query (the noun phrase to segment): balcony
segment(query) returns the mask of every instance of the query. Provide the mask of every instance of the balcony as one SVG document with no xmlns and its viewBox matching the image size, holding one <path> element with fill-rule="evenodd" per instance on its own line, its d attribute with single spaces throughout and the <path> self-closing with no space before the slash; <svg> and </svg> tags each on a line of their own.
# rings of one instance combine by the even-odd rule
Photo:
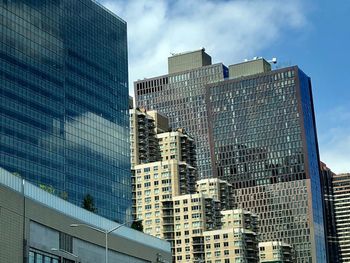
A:
<svg viewBox="0 0 350 263">
<path fill-rule="evenodd" d="M 175 222 L 171 219 L 164 219 L 163 221 L 163 225 L 173 225 L 174 223 Z"/>
<path fill-rule="evenodd" d="M 174 231 L 174 230 L 173 226 L 165 226 L 163 229 L 163 233 L 173 233 Z"/>
</svg>

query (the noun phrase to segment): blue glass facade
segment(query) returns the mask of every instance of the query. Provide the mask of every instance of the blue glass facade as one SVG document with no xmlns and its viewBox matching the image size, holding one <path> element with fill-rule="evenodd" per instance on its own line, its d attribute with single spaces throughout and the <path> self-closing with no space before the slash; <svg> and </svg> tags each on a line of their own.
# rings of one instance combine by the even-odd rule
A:
<svg viewBox="0 0 350 263">
<path fill-rule="evenodd" d="M 300 89 L 304 131 L 307 151 L 306 160 L 306 167 L 308 170 L 311 188 L 312 210 L 312 214 L 314 227 L 315 249 L 315 254 L 316 262 L 326 262 L 326 246 L 325 242 L 326 240 L 325 235 L 323 207 L 323 193 L 321 184 L 319 155 L 318 150 L 317 140 L 314 111 L 312 97 L 311 80 L 305 73 L 298 69 L 298 77 Z"/>
<path fill-rule="evenodd" d="M 234 202 L 236 207 L 251 210 L 258 214 L 260 219 L 260 240 L 267 241 L 282 241 L 292 245 L 295 262 L 299 263 L 308 262 L 326 262 L 326 253 L 318 149 L 311 89 L 311 80 L 297 67 L 291 67 L 207 85 L 206 103 L 208 113 L 210 138 L 212 147 L 211 151 L 214 175 L 231 183 L 234 188 Z"/>
<path fill-rule="evenodd" d="M 0 135 L 0 166 L 9 171 L 15 173 L 36 184 L 45 187 L 49 186 L 56 194 L 80 206 L 85 194 L 93 195 L 98 214 L 123 223 L 129 217 L 131 206 L 128 98 L 127 44 L 126 23 L 93 1 L 89 0 L 0 0 Z"/>
</svg>

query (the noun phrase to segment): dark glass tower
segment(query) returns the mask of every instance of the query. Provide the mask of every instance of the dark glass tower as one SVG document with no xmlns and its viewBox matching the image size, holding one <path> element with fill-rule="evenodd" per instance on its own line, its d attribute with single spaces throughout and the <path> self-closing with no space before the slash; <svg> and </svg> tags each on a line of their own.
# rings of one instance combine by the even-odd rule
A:
<svg viewBox="0 0 350 263">
<path fill-rule="evenodd" d="M 206 97 L 214 176 L 229 181 L 233 186 L 236 207 L 247 209 L 257 213 L 260 217 L 260 239 L 264 241 L 280 240 L 292 245 L 296 262 L 326 262 L 326 253 L 320 172 L 317 140 L 310 78 L 303 73 L 298 67 L 290 67 L 277 70 L 263 69 L 260 74 L 242 74 L 232 79 L 208 85 Z M 246 67 L 249 72 L 249 63 L 241 67 Z"/>
<path fill-rule="evenodd" d="M 92 0 L 0 0 L 0 160 L 1 167 L 45 188 L 49 187 L 55 193 L 80 206 L 85 195 L 90 194 L 94 199 L 98 214 L 123 223 L 130 214 L 131 204 L 131 194 L 129 140 L 127 46 L 125 22 Z"/>
<path fill-rule="evenodd" d="M 338 176 L 330 170 L 322 161 L 320 165 L 321 167 L 321 181 L 323 186 L 324 196 L 324 208 L 325 224 L 325 228 L 327 239 L 328 254 L 329 262 L 340 262 L 340 250 L 336 224 L 336 211 L 335 207 L 336 205 L 335 198 L 336 198 L 333 187 L 333 183 L 335 182 L 332 180 Z M 341 203 L 340 207 L 345 208 L 347 214 L 348 212 L 346 207 L 342 207 L 341 201 L 337 203 Z M 347 202 L 346 198 L 344 203 L 348 203 Z M 340 193 L 343 190 L 342 187 Z M 345 226 L 348 230 L 348 226 Z M 345 184 L 340 184 L 343 186 Z"/>
<path fill-rule="evenodd" d="M 169 74 L 154 78 L 137 81 L 134 84 L 135 97 L 137 106 L 151 110 L 156 110 L 168 117 L 170 126 L 174 128 L 183 127 L 195 141 L 197 157 L 198 177 L 203 178 L 212 177 L 209 146 L 207 110 L 205 104 L 205 85 L 212 82 L 216 82 L 228 77 L 228 69 L 221 63 L 211 65 L 211 57 L 202 49 L 200 50 L 174 55 L 168 59 L 168 66 Z"/>
</svg>

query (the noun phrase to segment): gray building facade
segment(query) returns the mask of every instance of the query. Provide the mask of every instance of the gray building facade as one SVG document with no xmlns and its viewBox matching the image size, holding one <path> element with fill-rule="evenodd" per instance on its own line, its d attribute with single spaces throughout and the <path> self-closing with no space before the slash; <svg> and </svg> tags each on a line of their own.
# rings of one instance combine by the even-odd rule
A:
<svg viewBox="0 0 350 263">
<path fill-rule="evenodd" d="M 105 235 L 87 227 L 83 226 L 74 228 L 70 227 L 71 224 L 85 224 L 103 230 L 111 229 L 120 225 L 69 203 L 0 168 L 0 262 L 5 263 L 89 263 L 105 262 Z M 114 233 L 110 233 L 108 237 L 108 262 L 129 263 L 171 263 L 171 251 L 169 243 L 126 227 L 120 227 Z"/>
</svg>

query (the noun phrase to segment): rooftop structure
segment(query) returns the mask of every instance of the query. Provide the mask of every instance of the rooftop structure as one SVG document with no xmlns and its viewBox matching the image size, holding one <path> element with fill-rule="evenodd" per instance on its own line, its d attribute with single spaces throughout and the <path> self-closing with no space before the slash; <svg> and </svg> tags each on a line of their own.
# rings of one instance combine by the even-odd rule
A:
<svg viewBox="0 0 350 263">
<path fill-rule="evenodd" d="M 168 58 L 168 71 L 170 74 L 198 68 L 205 66 L 208 66 L 212 64 L 212 60 L 210 56 L 206 53 L 204 48 L 202 48 L 202 49 L 190 52 L 187 52 L 175 54 Z"/>
</svg>

